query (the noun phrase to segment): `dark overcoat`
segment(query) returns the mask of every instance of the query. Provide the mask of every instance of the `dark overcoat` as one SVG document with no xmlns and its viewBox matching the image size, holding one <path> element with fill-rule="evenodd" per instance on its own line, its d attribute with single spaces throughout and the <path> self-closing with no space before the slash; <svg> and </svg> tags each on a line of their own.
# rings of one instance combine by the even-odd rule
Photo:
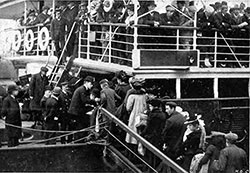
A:
<svg viewBox="0 0 250 173">
<path fill-rule="evenodd" d="M 85 115 L 87 111 L 89 111 L 86 104 L 94 104 L 94 101 L 89 98 L 90 94 L 89 90 L 86 89 L 85 86 L 79 86 L 75 91 L 72 98 L 68 112 L 69 113 L 73 115 L 80 116 L 81 116 Z"/>
<path fill-rule="evenodd" d="M 158 107 L 157 109 L 153 109 L 148 115 L 148 123 L 146 127 L 143 131 L 141 135 L 145 137 L 149 142 L 159 149 L 162 147 L 162 140 L 161 133 L 164 127 L 166 119 L 166 116 L 164 112 L 162 112 Z"/>
<path fill-rule="evenodd" d="M 66 31 L 65 27 L 68 25 L 68 21 L 64 18 L 61 17 L 60 19 L 56 19 L 56 18 L 51 21 L 51 28 L 50 26 L 51 36 L 52 40 L 56 41 L 63 40 L 65 39 Z"/>
<path fill-rule="evenodd" d="M 115 114 L 116 110 L 116 102 L 114 101 L 122 99 L 118 96 L 114 90 L 108 87 L 104 87 L 101 92 L 100 94 L 101 96 L 101 104 L 103 107 L 104 108 L 112 114 Z"/>
<path fill-rule="evenodd" d="M 48 85 L 48 80 L 47 76 L 42 77 L 40 73 L 33 75 L 30 82 L 29 95 L 33 97 L 33 98 L 30 102 L 30 106 L 31 110 L 36 110 L 40 111 L 41 109 L 40 102 L 44 94 L 45 90 L 45 86 Z"/>
<path fill-rule="evenodd" d="M 182 141 L 183 135 L 185 131 L 186 127 L 186 126 L 184 123 L 186 119 L 185 118 L 185 117 L 178 112 L 176 111 L 174 111 L 171 115 L 171 117 L 166 120 L 164 129 L 163 130 L 162 134 L 164 142 L 167 146 L 167 151 L 169 155 L 169 157 L 174 158 L 177 156 L 177 153 L 176 153 L 179 148 Z"/>
<path fill-rule="evenodd" d="M 9 95 L 4 99 L 3 103 L 2 112 L 2 117 L 6 117 L 5 121 L 6 123 L 21 127 L 21 123 L 20 110 L 19 105 L 16 99 Z M 20 138 L 21 136 L 21 130 L 22 129 L 9 126 L 6 125 L 6 128 L 8 137 L 15 137 Z"/>
</svg>

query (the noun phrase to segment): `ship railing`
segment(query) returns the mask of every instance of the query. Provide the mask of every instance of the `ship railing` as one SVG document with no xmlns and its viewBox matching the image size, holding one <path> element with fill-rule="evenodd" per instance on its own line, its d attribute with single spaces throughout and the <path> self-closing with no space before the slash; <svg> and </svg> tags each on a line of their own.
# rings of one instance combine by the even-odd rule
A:
<svg viewBox="0 0 250 173">
<path fill-rule="evenodd" d="M 187 171 L 186 171 L 176 163 L 168 157 L 157 148 L 141 136 L 137 133 L 132 130 L 114 115 L 107 111 L 106 109 L 102 108 L 101 109 L 102 114 L 106 117 L 113 123 L 115 123 L 116 127 L 118 128 L 118 127 L 123 130 L 134 138 L 135 138 L 138 143 L 139 145 L 139 143 L 149 151 L 153 153 L 156 157 L 160 159 L 164 165 L 170 169 L 170 168 L 174 170 L 179 173 L 187 173 Z M 143 158 L 139 158 L 142 162 L 143 160 L 143 165 L 147 167 L 149 172 L 158 172 L 156 168 L 148 163 L 144 160 L 141 159 Z M 110 135 L 116 139 L 117 139 L 112 133 L 111 131 L 106 129 Z M 136 153 L 132 153 L 135 154 L 136 156 Z M 138 154 L 137 157 L 139 157 Z"/>
<path fill-rule="evenodd" d="M 41 24 L 37 24 L 39 25 L 31 26 L 24 26 L 13 29 L 10 30 L 5 33 L 5 37 L 7 37 L 5 40 L 5 44 L 8 44 L 9 49 L 5 52 L 7 53 L 7 52 L 12 54 L 12 56 L 43 56 L 54 55 L 53 48 L 54 50 L 52 43 L 50 35 L 50 26 L 48 25 L 45 26 Z"/>
<path fill-rule="evenodd" d="M 183 50 L 199 50 L 198 68 L 249 68 L 250 60 L 249 44 L 250 40 L 246 30 L 229 30 L 225 33 L 215 29 L 212 29 L 208 31 L 195 27 L 171 26 L 164 26 L 154 27 L 147 25 L 143 25 L 139 24 L 134 26 L 129 26 L 119 23 L 88 23 L 85 27 L 85 31 L 79 36 L 79 48 L 78 57 L 97 60 L 106 62 L 117 63 L 126 62 L 123 64 L 131 66 L 133 51 L 139 49 L 145 49 L 149 50 L 153 49 L 168 50 L 176 50 L 174 51 Z M 136 32 L 134 28 L 137 28 Z"/>
<path fill-rule="evenodd" d="M 127 32 L 125 24 L 103 23 L 90 23 L 87 25 L 85 25 L 83 31 L 79 33 L 79 37 L 78 58 L 88 59 L 93 60 L 109 63 L 119 64 L 128 66 L 132 66 L 132 60 L 133 38 L 133 34 Z"/>
</svg>

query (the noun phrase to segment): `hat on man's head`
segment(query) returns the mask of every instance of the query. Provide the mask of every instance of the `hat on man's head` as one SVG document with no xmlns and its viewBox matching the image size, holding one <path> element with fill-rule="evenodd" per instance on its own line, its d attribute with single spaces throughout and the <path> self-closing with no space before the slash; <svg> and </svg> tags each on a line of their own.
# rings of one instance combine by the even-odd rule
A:
<svg viewBox="0 0 250 173">
<path fill-rule="evenodd" d="M 50 90 L 51 92 L 52 88 L 50 85 L 46 85 L 45 87 L 45 91 L 48 90 Z"/>
<path fill-rule="evenodd" d="M 189 117 L 184 124 L 191 124 L 195 122 L 198 122 L 198 116 L 196 114 L 194 115 L 189 116 Z"/>
<path fill-rule="evenodd" d="M 53 90 L 53 95 L 59 95 L 61 92 L 61 88 L 59 87 L 55 87 Z"/>
<path fill-rule="evenodd" d="M 101 85 L 102 84 L 106 84 L 104 83 L 108 84 L 110 82 L 106 79 L 102 79 L 99 83 Z"/>
<path fill-rule="evenodd" d="M 133 79 L 132 79 L 131 83 L 133 87 L 142 87 L 144 85 L 145 81 L 145 79 L 141 78 L 135 78 Z"/>
<path fill-rule="evenodd" d="M 83 6 L 87 6 L 88 4 L 89 3 L 85 1 L 83 2 L 79 5 L 79 7 Z"/>
<path fill-rule="evenodd" d="M 48 68 L 46 67 L 41 67 L 41 69 L 39 70 L 46 72 L 48 72 Z"/>
<path fill-rule="evenodd" d="M 9 94 L 13 92 L 13 91 L 17 91 L 18 90 L 18 86 L 16 85 L 9 85 L 8 88 L 8 92 Z"/>
<path fill-rule="evenodd" d="M 147 3 L 147 7 L 152 5 L 156 7 L 156 5 L 154 1 L 150 1 L 148 2 Z"/>
<path fill-rule="evenodd" d="M 162 101 L 158 99 L 152 99 L 148 101 L 148 104 L 152 105 L 154 107 L 158 107 L 162 106 Z"/>
<path fill-rule="evenodd" d="M 225 138 L 229 140 L 236 141 L 238 139 L 238 135 L 234 133 L 230 132 L 230 133 L 225 134 Z"/>
<path fill-rule="evenodd" d="M 47 6 L 43 6 L 42 8 L 43 12 L 44 10 L 48 10 L 51 9 Z"/>
<path fill-rule="evenodd" d="M 70 83 L 67 81 L 62 82 L 60 85 L 63 86 L 68 85 Z"/>
<path fill-rule="evenodd" d="M 89 82 L 94 83 L 95 79 L 95 78 L 91 76 L 86 76 L 88 77 L 85 77 L 84 81 L 85 81 Z"/>
<path fill-rule="evenodd" d="M 174 102 L 166 102 L 165 105 L 168 105 L 172 107 L 176 107 L 178 105 Z"/>
<path fill-rule="evenodd" d="M 250 13 L 250 7 L 247 7 L 245 10 L 246 13 Z"/>
<path fill-rule="evenodd" d="M 177 3 L 185 4 L 187 2 L 184 0 L 177 0 Z"/>
</svg>

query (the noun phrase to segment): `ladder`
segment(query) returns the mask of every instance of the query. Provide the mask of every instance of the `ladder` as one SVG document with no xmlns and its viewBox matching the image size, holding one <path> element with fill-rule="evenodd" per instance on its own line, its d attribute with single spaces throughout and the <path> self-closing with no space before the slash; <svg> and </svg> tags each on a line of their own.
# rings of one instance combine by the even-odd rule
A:
<svg viewBox="0 0 250 173">
<path fill-rule="evenodd" d="M 61 64 L 62 59 L 64 55 L 64 53 L 66 49 L 66 47 L 73 32 L 74 28 L 76 24 L 76 22 L 74 22 L 69 34 L 60 56 L 57 61 L 55 66 L 54 66 L 50 76 L 49 79 L 49 85 L 53 86 L 54 87 L 58 86 L 59 83 L 63 81 L 63 80 L 70 70 L 73 64 L 74 57 L 72 55 L 67 61 L 67 57 L 66 59 L 66 63 L 65 64 Z"/>
</svg>

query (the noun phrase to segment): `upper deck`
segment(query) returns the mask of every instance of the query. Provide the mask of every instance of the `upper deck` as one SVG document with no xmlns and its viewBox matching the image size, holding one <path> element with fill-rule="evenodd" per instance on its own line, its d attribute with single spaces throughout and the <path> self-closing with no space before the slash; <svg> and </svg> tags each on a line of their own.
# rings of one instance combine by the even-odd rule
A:
<svg viewBox="0 0 250 173">
<path fill-rule="evenodd" d="M 112 72 L 123 69 L 140 77 L 149 78 L 245 78 L 249 78 L 250 68 L 250 45 L 249 30 L 236 28 L 223 32 L 215 29 L 203 30 L 197 27 L 169 26 L 160 25 L 159 27 L 155 27 L 147 25 L 138 24 L 138 17 L 133 26 L 129 26 L 123 23 L 102 22 L 102 23 L 82 21 L 78 21 L 74 28 L 68 28 L 67 34 L 72 29 L 71 39 L 75 40 L 67 42 L 65 37 L 66 44 L 72 44 L 70 51 L 65 48 L 66 56 L 75 56 L 74 65 L 83 66 L 83 69 L 101 73 Z M 0 34 L 5 37 L 4 41 L 5 49 L 4 56 L 16 61 L 25 62 L 35 61 L 39 62 L 56 62 L 55 49 L 51 39 L 50 26 L 39 25 L 33 26 L 27 26 L 18 28 L 14 30 L 9 30 Z M 72 52 L 70 55 L 66 52 Z"/>
</svg>

